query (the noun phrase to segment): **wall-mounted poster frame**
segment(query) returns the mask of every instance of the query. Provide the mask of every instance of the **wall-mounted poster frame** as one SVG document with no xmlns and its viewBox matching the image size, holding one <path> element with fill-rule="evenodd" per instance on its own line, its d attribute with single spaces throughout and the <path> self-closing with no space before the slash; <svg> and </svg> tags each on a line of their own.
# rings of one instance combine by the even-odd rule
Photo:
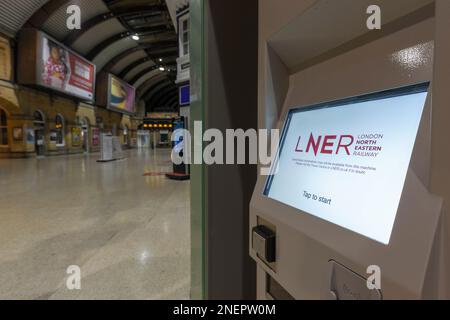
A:
<svg viewBox="0 0 450 320">
<path fill-rule="evenodd" d="M 21 127 L 14 127 L 13 130 L 13 140 L 17 142 L 22 141 L 23 141 L 24 138 L 23 133 L 23 128 Z"/>
<path fill-rule="evenodd" d="M 112 111 L 118 112 L 123 114 L 134 115 L 136 112 L 135 100 L 136 94 L 135 88 L 126 82 L 111 74 L 104 72 L 100 72 L 98 78 L 96 100 L 97 105 L 103 106 Z"/>
<path fill-rule="evenodd" d="M 75 147 L 80 147 L 82 143 L 82 128 L 80 127 L 73 127 L 72 130 L 72 146 Z"/>
<path fill-rule="evenodd" d="M 93 128 L 91 129 L 92 133 L 92 146 L 95 147 L 99 146 L 100 144 L 100 132 L 99 128 Z"/>
<path fill-rule="evenodd" d="M 20 84 L 36 86 L 48 89 L 89 102 L 93 102 L 95 97 L 96 71 L 96 66 L 92 63 L 74 52 L 53 38 L 42 32 L 31 28 L 26 28 L 21 31 L 19 35 L 18 58 L 18 81 Z"/>
</svg>

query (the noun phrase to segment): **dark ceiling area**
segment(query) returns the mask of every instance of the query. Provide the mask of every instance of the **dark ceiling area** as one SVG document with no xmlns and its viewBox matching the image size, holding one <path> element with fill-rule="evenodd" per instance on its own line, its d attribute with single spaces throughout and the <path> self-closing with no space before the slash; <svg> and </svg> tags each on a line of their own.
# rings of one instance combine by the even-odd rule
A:
<svg viewBox="0 0 450 320">
<path fill-rule="evenodd" d="M 110 72 L 123 79 L 135 87 L 137 91 L 137 98 L 145 101 L 147 111 L 175 111 L 178 107 L 178 90 L 174 82 L 177 74 L 178 38 L 173 23 L 164 0 L 27 0 L 21 1 L 13 0 L 1 0 L 0 5 L 0 31 L 12 37 L 16 37 L 18 32 L 25 27 L 32 27 L 40 29 L 96 64 L 98 72 Z M 71 31 L 66 28 L 67 6 L 77 4 L 81 10 L 81 29 Z"/>
</svg>

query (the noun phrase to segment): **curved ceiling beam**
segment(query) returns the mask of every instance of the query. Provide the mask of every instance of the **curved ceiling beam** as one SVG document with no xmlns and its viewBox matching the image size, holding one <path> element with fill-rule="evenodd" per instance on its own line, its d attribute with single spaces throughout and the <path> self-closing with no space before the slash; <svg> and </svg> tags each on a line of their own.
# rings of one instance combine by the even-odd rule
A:
<svg viewBox="0 0 450 320">
<path fill-rule="evenodd" d="M 160 98 L 153 101 L 149 102 L 149 104 L 158 107 L 167 107 L 167 101 L 168 101 L 175 98 L 175 94 L 172 93 L 171 95 L 170 93 L 160 97 Z"/>
<path fill-rule="evenodd" d="M 120 72 L 118 76 L 121 78 L 125 78 L 127 74 L 133 70 L 135 68 L 142 64 L 153 60 L 151 57 L 147 57 L 140 59 L 131 63 L 127 66 Z M 154 61 L 155 63 L 159 63 L 159 61 Z M 163 63 L 164 65 L 164 61 L 160 63 Z"/>
<path fill-rule="evenodd" d="M 136 33 L 130 31 L 126 31 L 115 35 L 103 41 L 99 44 L 97 45 L 91 50 L 89 52 L 86 56 L 87 59 L 93 61 L 97 55 L 101 53 L 106 48 L 114 43 L 132 35 Z M 152 35 L 160 33 L 163 33 L 167 31 L 167 27 L 164 25 L 162 26 L 154 27 L 150 29 L 147 29 L 147 31 L 143 31 L 138 35 Z"/>
<path fill-rule="evenodd" d="M 150 6 L 140 6 L 129 8 L 125 8 L 96 16 L 83 23 L 81 30 L 76 30 L 72 32 L 64 39 L 64 43 L 69 46 L 73 45 L 80 37 L 91 29 L 98 24 L 114 18 L 120 18 L 128 16 L 149 14 L 150 13 L 161 12 L 165 10 L 165 5 L 154 5 Z"/>
<path fill-rule="evenodd" d="M 135 83 L 145 75 L 159 68 L 157 67 L 159 66 L 155 65 L 150 67 L 149 67 L 137 73 L 129 82 L 129 83 L 133 84 Z"/>
<path fill-rule="evenodd" d="M 167 105 L 173 106 L 172 105 L 176 104 L 174 105 L 178 105 L 179 103 L 179 99 L 178 95 L 176 95 L 174 96 L 169 99 L 168 98 Z"/>
<path fill-rule="evenodd" d="M 153 96 L 146 101 L 155 102 L 160 102 L 157 100 L 159 100 L 163 97 L 167 97 L 167 95 L 171 95 L 177 92 L 176 89 L 176 87 L 172 86 L 167 86 L 169 87 L 159 90 L 152 95 Z"/>
<path fill-rule="evenodd" d="M 176 110 L 179 105 L 178 98 L 176 95 L 174 95 L 163 105 L 158 106 L 154 104 L 146 103 L 146 109 L 154 110 L 159 109 L 167 109 Z"/>
<path fill-rule="evenodd" d="M 177 96 L 174 96 L 173 102 L 176 102 L 176 104 L 179 104 L 179 99 L 180 101 L 179 96 L 180 95 L 175 95 Z M 169 103 L 172 103 L 172 100 L 170 100 Z"/>
<path fill-rule="evenodd" d="M 160 88 L 156 88 L 147 95 L 146 96 L 145 101 L 152 102 L 156 102 L 161 96 L 165 96 L 167 94 L 177 89 L 175 88 L 174 88 L 173 84 L 169 84 L 165 86 Z"/>
<path fill-rule="evenodd" d="M 176 112 L 178 111 L 177 108 L 173 108 L 168 106 L 164 106 L 160 107 L 156 107 L 149 110 L 152 110 L 149 112 Z"/>
<path fill-rule="evenodd" d="M 156 91 L 160 90 L 165 87 L 169 87 L 173 86 L 173 84 L 169 79 L 165 78 L 165 80 L 160 81 L 156 82 L 150 86 L 144 91 L 140 91 L 142 92 L 141 96 L 143 100 L 148 101 L 153 93 Z"/>
<path fill-rule="evenodd" d="M 125 58 L 129 55 L 132 54 L 137 51 L 142 50 L 143 50 L 143 48 L 139 46 L 136 47 L 128 49 L 112 58 L 102 69 L 108 71 L 113 68 L 116 63 Z"/>
<path fill-rule="evenodd" d="M 172 88 L 169 90 L 163 90 L 166 92 L 162 92 L 162 91 L 158 94 L 154 95 L 153 99 L 152 99 L 155 104 L 161 104 L 176 95 L 177 95 L 178 92 L 177 92 L 176 88 Z"/>
<path fill-rule="evenodd" d="M 153 86 L 163 81 L 168 81 L 168 79 L 164 77 L 160 76 L 162 77 L 155 77 L 151 79 L 148 80 L 147 83 L 142 85 L 139 90 L 136 91 L 136 96 L 140 99 L 142 99 L 148 92 Z"/>
<path fill-rule="evenodd" d="M 179 98 L 178 96 L 174 96 L 172 99 L 167 102 L 167 106 L 168 105 L 172 108 L 174 109 L 179 106 Z"/>
<path fill-rule="evenodd" d="M 135 84 L 143 80 L 144 82 L 143 82 L 137 87 L 142 87 L 144 83 L 148 80 L 156 76 L 157 75 L 167 75 L 167 73 L 163 71 L 158 70 L 158 66 L 152 66 L 143 70 L 137 74 L 129 81 L 127 81 L 131 84 L 136 87 Z"/>
<path fill-rule="evenodd" d="M 139 97 L 137 98 L 145 101 L 145 98 L 149 91 L 150 91 L 156 86 L 164 82 L 168 83 L 167 79 L 159 79 L 155 81 L 150 84 L 152 85 L 146 87 L 145 90 L 141 90 L 137 96 Z"/>
<path fill-rule="evenodd" d="M 176 102 L 174 102 L 170 104 L 170 108 L 175 111 L 179 108 L 179 106 L 178 102 L 174 101 Z"/>
<path fill-rule="evenodd" d="M 58 10 L 65 5 L 67 5 L 72 1 L 70 0 L 53 0 L 49 1 L 34 13 L 24 26 L 27 27 L 41 28 L 42 26 L 47 20 L 50 16 Z"/>
<path fill-rule="evenodd" d="M 156 94 L 160 95 L 159 92 L 164 91 L 164 94 L 166 94 L 172 90 L 173 90 L 173 87 L 169 84 L 163 84 L 160 86 L 156 87 L 145 95 L 143 99 L 146 102 L 150 102 L 150 103 L 155 101 L 154 97 L 155 95 Z"/>
<path fill-rule="evenodd" d="M 144 96 L 145 92 L 146 94 L 150 88 L 159 83 L 163 81 L 170 81 L 169 79 L 162 74 L 157 74 L 159 75 L 156 75 L 147 80 L 137 88 L 136 89 L 136 94 L 139 98 L 143 96 Z"/>
<path fill-rule="evenodd" d="M 121 78 L 125 78 L 128 73 L 138 66 L 147 62 L 151 61 L 153 60 L 149 57 L 145 57 L 145 58 L 140 59 L 131 63 L 127 66 L 120 72 L 118 76 Z"/>
<path fill-rule="evenodd" d="M 165 102 L 163 99 L 162 103 L 163 102 L 167 104 L 170 102 L 172 102 L 174 100 L 179 100 L 179 94 L 177 89 L 172 96 L 171 94 L 170 98 L 169 96 Z"/>
<path fill-rule="evenodd" d="M 170 83 L 166 82 L 160 82 L 157 84 L 152 86 L 143 94 L 138 98 L 143 101 L 146 102 L 150 99 L 146 98 L 150 95 L 148 94 L 152 92 L 155 90 L 156 87 L 156 90 L 161 89 L 167 86 L 170 86 Z"/>
<path fill-rule="evenodd" d="M 177 94 L 173 96 L 173 100 L 179 102 L 179 94 Z M 170 102 L 172 102 L 172 100 L 167 101 Z"/>
<path fill-rule="evenodd" d="M 167 106 L 169 101 L 170 101 L 176 97 L 177 93 L 175 92 L 173 92 L 166 95 L 160 97 L 159 99 L 155 100 L 155 105 Z"/>
<path fill-rule="evenodd" d="M 174 110 L 174 112 L 178 111 L 180 106 L 179 105 L 179 104 L 175 98 L 173 101 L 168 103 L 168 107 L 173 110 Z"/>
<path fill-rule="evenodd" d="M 169 81 L 162 81 L 152 86 L 146 91 L 144 95 L 142 95 L 144 101 L 148 101 L 151 100 L 151 99 L 155 93 L 167 87 L 171 88 L 173 85 L 173 83 Z"/>
<path fill-rule="evenodd" d="M 157 80 L 167 78 L 164 73 L 163 74 L 160 70 L 156 69 L 156 70 L 151 71 L 146 74 L 133 83 L 132 84 L 135 88 L 139 88 L 137 91 L 138 94 L 142 94 L 147 89 L 149 84 L 150 85 L 156 82 Z"/>
<path fill-rule="evenodd" d="M 115 64 L 116 64 L 121 60 L 133 53 L 140 50 L 151 49 L 163 49 L 175 47 L 176 50 L 178 50 L 176 43 L 176 41 L 162 41 L 152 44 L 141 45 L 128 49 L 112 58 L 102 69 L 107 71 L 113 68 Z"/>
</svg>

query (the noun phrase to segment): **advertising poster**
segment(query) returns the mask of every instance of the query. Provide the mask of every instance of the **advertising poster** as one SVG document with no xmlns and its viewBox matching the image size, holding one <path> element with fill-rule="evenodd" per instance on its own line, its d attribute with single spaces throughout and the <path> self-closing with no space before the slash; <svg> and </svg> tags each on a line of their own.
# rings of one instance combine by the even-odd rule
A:
<svg viewBox="0 0 450 320">
<path fill-rule="evenodd" d="M 99 146 L 100 142 L 100 132 L 98 128 L 92 128 L 92 146 L 97 147 L 95 146 Z"/>
<path fill-rule="evenodd" d="M 51 130 L 50 133 L 49 139 L 50 143 L 50 147 L 55 150 L 57 143 L 58 132 L 55 130 Z"/>
<path fill-rule="evenodd" d="M 34 129 L 30 128 L 27 128 L 26 131 L 26 141 L 27 145 L 34 146 L 35 144 L 35 134 Z"/>
<path fill-rule="evenodd" d="M 82 129 L 79 127 L 73 127 L 72 130 L 72 146 L 77 147 L 81 146 L 82 140 Z"/>
<path fill-rule="evenodd" d="M 23 129 L 20 127 L 16 127 L 14 128 L 13 129 L 13 137 L 14 141 L 23 141 Z"/>
<path fill-rule="evenodd" d="M 43 35 L 41 37 L 40 58 L 38 61 L 39 72 L 38 84 L 73 96 L 87 100 L 92 101 L 94 97 L 95 83 L 95 66 L 72 52 L 56 42 Z"/>
<path fill-rule="evenodd" d="M 378 99 L 360 102 L 339 104 L 331 107 L 323 106 L 316 108 L 312 107 L 308 110 L 296 109 L 289 114 L 278 160 L 278 170 L 267 181 L 265 195 L 273 199 L 382 243 L 389 243 L 405 181 L 427 95 L 427 91 L 386 97 L 382 96 Z"/>
<path fill-rule="evenodd" d="M 177 154 L 178 153 L 182 152 L 184 148 L 184 138 L 183 133 L 180 129 L 184 129 L 184 121 L 181 119 L 179 119 L 174 122 L 174 137 L 173 135 L 172 140 L 174 143 L 174 150 Z"/>
<path fill-rule="evenodd" d="M 109 75 L 108 105 L 108 108 L 112 110 L 122 112 L 122 113 L 133 114 L 135 113 L 135 88 L 125 82 L 120 80 L 112 75 Z"/>
</svg>

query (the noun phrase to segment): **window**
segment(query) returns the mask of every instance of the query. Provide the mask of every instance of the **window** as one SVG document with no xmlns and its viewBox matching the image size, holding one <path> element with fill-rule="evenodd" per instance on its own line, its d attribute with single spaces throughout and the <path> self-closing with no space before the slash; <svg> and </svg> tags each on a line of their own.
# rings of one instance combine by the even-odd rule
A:
<svg viewBox="0 0 450 320">
<path fill-rule="evenodd" d="M 65 145 L 64 136 L 64 120 L 62 116 L 58 114 L 56 117 L 55 122 L 56 141 L 57 146 L 63 146 Z"/>
<path fill-rule="evenodd" d="M 180 38 L 180 56 L 184 56 L 189 54 L 189 14 L 183 15 L 185 16 L 180 17 L 179 23 L 180 29 L 179 28 Z"/>
<path fill-rule="evenodd" d="M 35 111 L 34 116 L 34 123 L 38 125 L 44 125 L 45 121 L 44 122 L 44 117 L 42 112 L 38 110 L 39 111 Z"/>
<path fill-rule="evenodd" d="M 6 112 L 2 109 L 0 109 L 0 146 L 8 146 L 8 131 L 7 120 L 7 116 Z"/>
</svg>

